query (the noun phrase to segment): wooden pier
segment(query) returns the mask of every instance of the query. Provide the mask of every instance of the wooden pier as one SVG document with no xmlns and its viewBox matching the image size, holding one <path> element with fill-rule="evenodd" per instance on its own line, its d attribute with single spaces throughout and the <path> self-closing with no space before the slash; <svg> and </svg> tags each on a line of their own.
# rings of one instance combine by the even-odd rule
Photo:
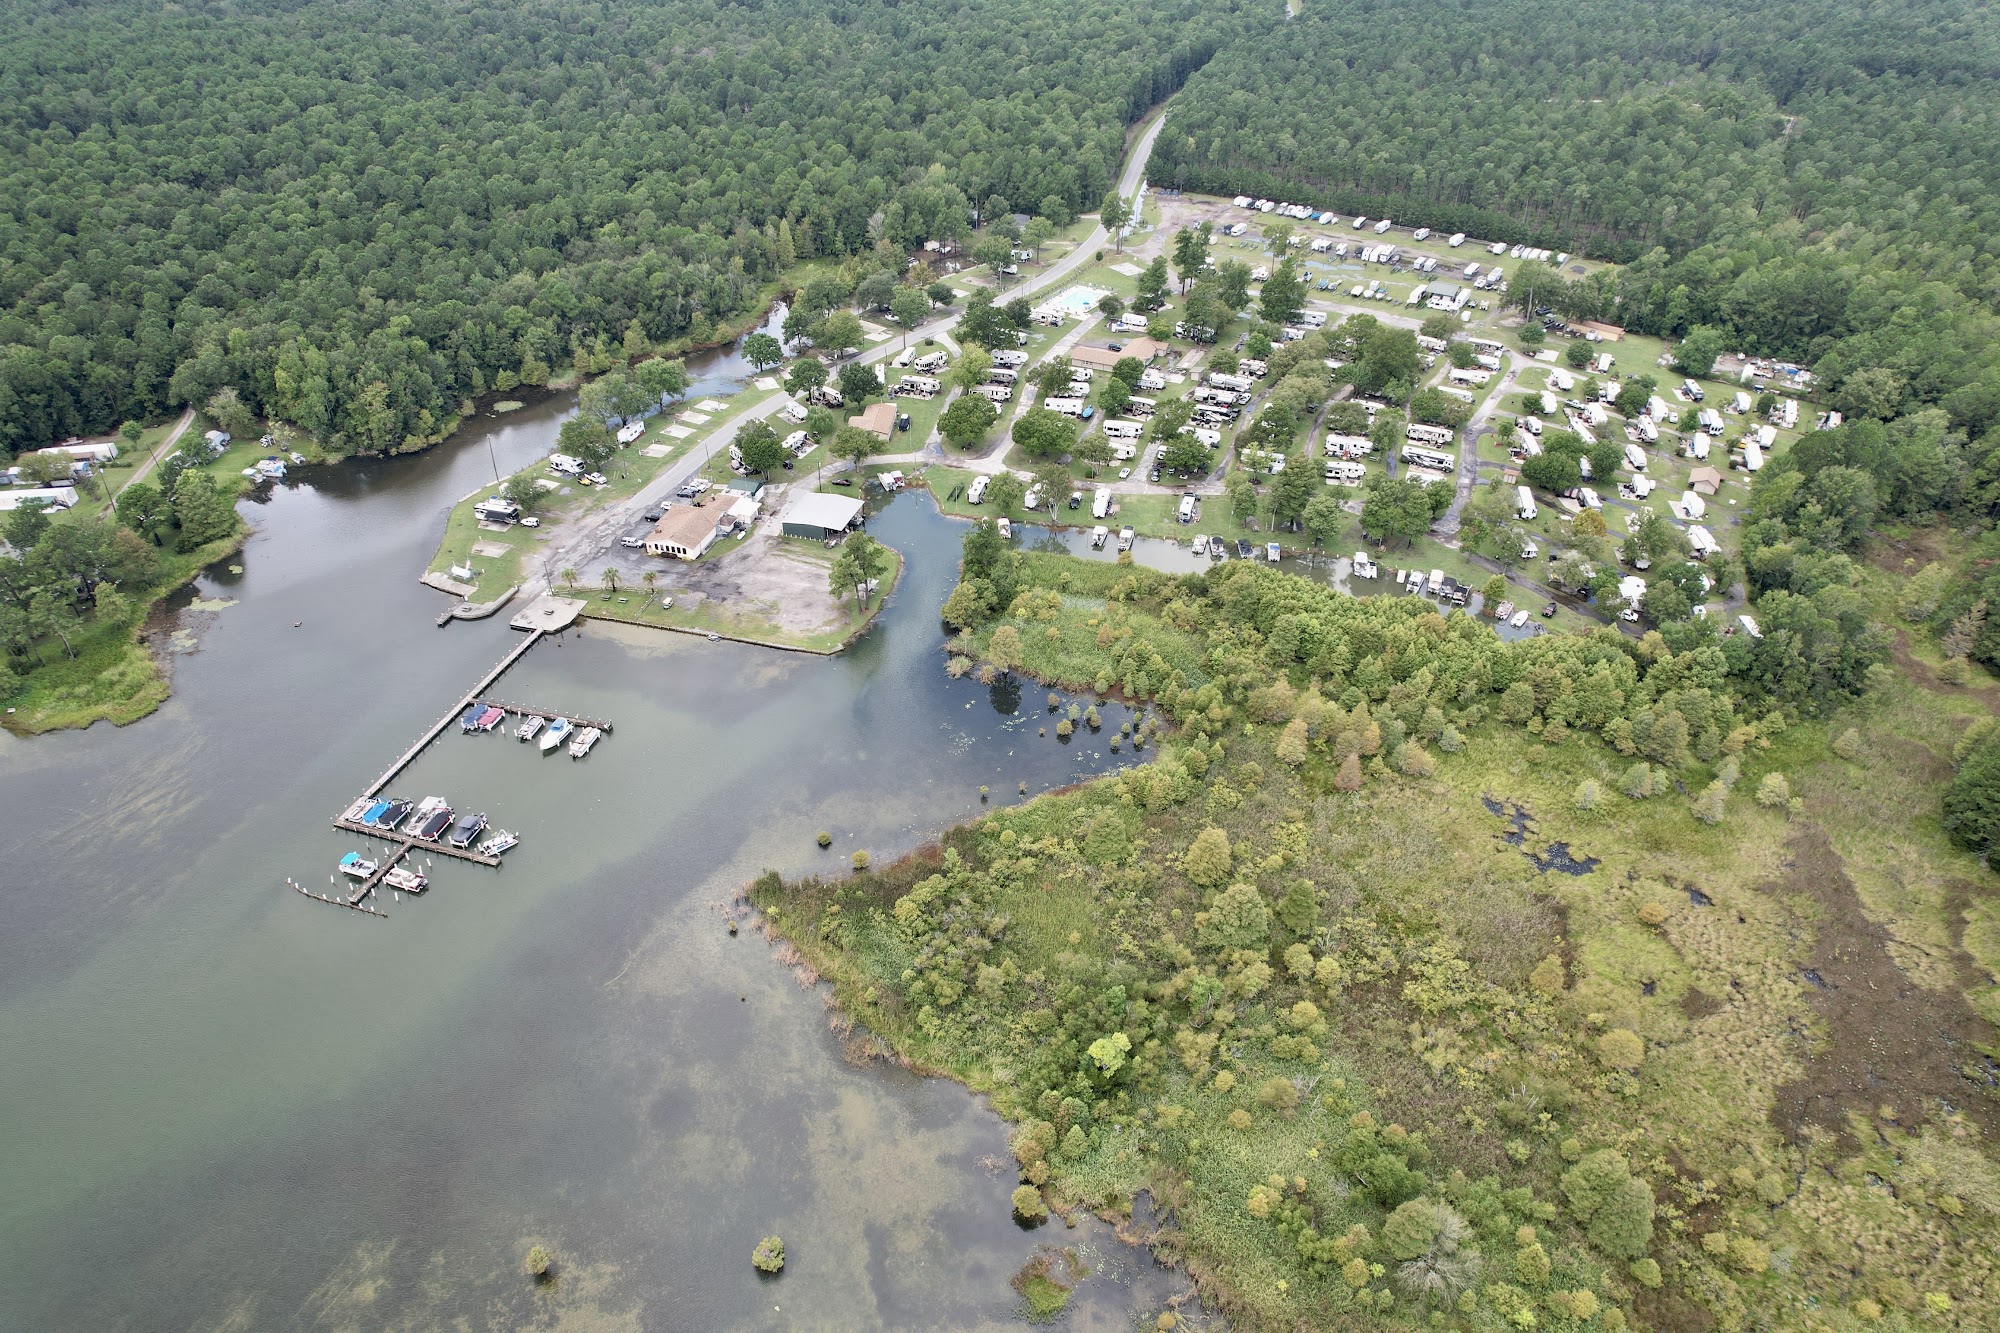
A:
<svg viewBox="0 0 2000 1333">
<path fill-rule="evenodd" d="M 441 735 L 456 722 L 478 697 L 544 637 L 544 631 L 534 630 L 477 683 L 437 722 L 433 725 L 361 794 L 365 797 L 375 797 Z M 360 831 L 374 833 L 378 831 L 364 829 Z"/>
<path fill-rule="evenodd" d="M 433 853 L 444 857 L 461 860 L 497 869 L 502 863 L 499 857 L 484 854 L 470 848 L 455 848 L 446 843 L 425 841 L 411 838 L 408 834 L 371 827 L 342 817 L 333 820 L 334 828 L 398 844 L 398 851 L 378 868 L 376 879 L 386 874 L 387 869 L 412 850 L 420 846 L 426 855 Z"/>
<path fill-rule="evenodd" d="M 521 717 L 536 716 L 550 721 L 562 716 L 580 728 L 594 727 L 607 734 L 612 731 L 611 722 L 585 718 L 572 713 L 560 712 L 511 703 L 501 700 L 489 698 L 479 702 L 500 708 L 509 715 Z"/>
<path fill-rule="evenodd" d="M 379 918 L 386 919 L 387 914 L 367 905 L 361 901 L 359 895 L 352 899 L 344 899 L 313 892 L 297 882 L 287 878 L 286 883 L 302 895 L 310 899 L 332 905 L 344 907 Z"/>
</svg>

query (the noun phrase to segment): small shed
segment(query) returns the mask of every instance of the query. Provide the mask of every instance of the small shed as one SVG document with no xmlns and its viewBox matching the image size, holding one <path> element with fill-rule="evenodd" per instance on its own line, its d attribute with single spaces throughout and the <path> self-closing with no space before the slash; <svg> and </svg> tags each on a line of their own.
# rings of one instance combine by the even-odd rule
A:
<svg viewBox="0 0 2000 1333">
<path fill-rule="evenodd" d="M 1689 474 L 1689 489 L 1700 495 L 1713 496 L 1719 491 L 1722 481 L 1722 475 L 1714 467 L 1696 467 Z"/>
<path fill-rule="evenodd" d="M 893 403 L 885 401 L 870 405 L 859 415 L 849 418 L 849 424 L 870 432 L 885 440 L 891 438 L 895 427 L 897 411 Z"/>
<path fill-rule="evenodd" d="M 782 516 L 782 532 L 784 536 L 821 540 L 835 537 L 846 531 L 854 522 L 862 510 L 862 502 L 850 497 L 821 493 L 807 493 L 794 499 Z"/>
</svg>

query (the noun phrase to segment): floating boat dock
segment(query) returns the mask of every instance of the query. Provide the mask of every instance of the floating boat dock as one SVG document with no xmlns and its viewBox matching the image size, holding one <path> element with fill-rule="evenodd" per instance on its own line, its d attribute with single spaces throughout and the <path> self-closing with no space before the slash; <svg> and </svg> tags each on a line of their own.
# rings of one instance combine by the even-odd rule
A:
<svg viewBox="0 0 2000 1333">
<path fill-rule="evenodd" d="M 578 727 L 594 727 L 607 734 L 613 729 L 608 721 L 583 718 L 573 713 L 531 707 L 496 699 L 487 699 L 486 704 L 502 709 L 505 713 L 523 718 L 533 716 L 542 718 L 546 721 L 552 721 L 558 717 L 565 717 Z"/>
<path fill-rule="evenodd" d="M 336 829 L 393 844 L 393 848 L 349 895 L 334 896 L 314 891 L 288 878 L 285 882 L 305 897 L 379 917 L 388 915 L 367 903 L 392 870 L 419 848 L 426 854 L 496 868 L 503 864 L 499 856 L 418 838 L 409 833 L 362 823 L 359 815 L 379 803 L 380 793 L 475 704 L 502 710 L 503 715 L 552 719 L 570 714 L 488 699 L 482 701 L 481 696 L 544 637 L 571 628 L 584 606 L 583 600 L 543 595 L 511 619 L 510 626 L 527 634 L 346 808 L 331 821 Z M 608 733 L 612 728 L 610 721 L 572 718 L 578 725 Z"/>
<path fill-rule="evenodd" d="M 455 848 L 442 841 L 434 842 L 413 838 L 408 834 L 373 827 L 337 817 L 332 823 L 338 829 L 396 844 L 398 849 L 384 861 L 363 888 L 368 889 L 414 848 L 421 847 L 426 855 L 433 854 L 496 868 L 503 864 L 499 857 L 479 853 L 475 850 Z"/>
<path fill-rule="evenodd" d="M 358 894 L 352 898 L 339 898 L 315 892 L 288 878 L 285 882 L 305 897 L 331 905 L 344 907 L 386 920 L 387 914 L 365 904 Z"/>
</svg>

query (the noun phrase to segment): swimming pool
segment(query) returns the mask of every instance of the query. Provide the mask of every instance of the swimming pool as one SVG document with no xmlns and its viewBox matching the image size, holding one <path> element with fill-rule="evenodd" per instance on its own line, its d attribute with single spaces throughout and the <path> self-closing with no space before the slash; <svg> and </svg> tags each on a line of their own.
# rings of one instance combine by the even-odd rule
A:
<svg viewBox="0 0 2000 1333">
<path fill-rule="evenodd" d="M 1099 301 L 1109 293 L 1105 290 L 1084 286 L 1071 286 L 1050 301 L 1049 305 L 1064 312 L 1069 318 L 1081 317 L 1095 310 Z"/>
</svg>

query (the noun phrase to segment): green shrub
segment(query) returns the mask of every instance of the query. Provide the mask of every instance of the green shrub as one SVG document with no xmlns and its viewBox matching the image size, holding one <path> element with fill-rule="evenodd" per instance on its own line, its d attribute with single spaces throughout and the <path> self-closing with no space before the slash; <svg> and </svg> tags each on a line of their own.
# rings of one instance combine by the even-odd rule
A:
<svg viewBox="0 0 2000 1333">
<path fill-rule="evenodd" d="M 784 1243 L 779 1236 L 773 1235 L 762 1238 L 753 1251 L 753 1264 L 759 1271 L 769 1274 L 776 1274 L 783 1269 L 785 1262 Z"/>
</svg>

